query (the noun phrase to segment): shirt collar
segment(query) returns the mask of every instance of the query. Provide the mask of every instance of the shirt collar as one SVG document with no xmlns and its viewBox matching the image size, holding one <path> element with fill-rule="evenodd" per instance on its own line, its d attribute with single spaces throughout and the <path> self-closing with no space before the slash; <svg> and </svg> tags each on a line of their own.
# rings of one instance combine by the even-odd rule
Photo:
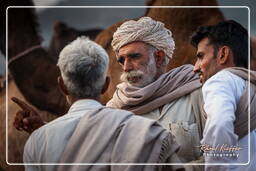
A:
<svg viewBox="0 0 256 171">
<path fill-rule="evenodd" d="M 81 110 L 86 110 L 95 109 L 95 108 L 103 106 L 103 105 L 98 102 L 98 101 L 91 99 L 83 99 L 79 100 L 72 104 L 68 112 L 68 113 L 73 112 L 74 112 Z"/>
</svg>

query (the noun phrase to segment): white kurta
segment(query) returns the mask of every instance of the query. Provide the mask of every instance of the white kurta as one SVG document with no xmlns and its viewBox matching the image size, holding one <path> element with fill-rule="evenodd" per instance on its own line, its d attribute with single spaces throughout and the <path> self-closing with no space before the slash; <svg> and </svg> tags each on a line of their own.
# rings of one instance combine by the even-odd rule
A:
<svg viewBox="0 0 256 171">
<path fill-rule="evenodd" d="M 54 120 L 40 128 L 34 131 L 27 141 L 24 149 L 23 160 L 24 163 L 58 163 L 58 162 L 65 147 L 76 127 L 81 118 L 89 111 L 98 107 L 102 106 L 100 103 L 94 100 L 79 100 L 72 105 L 67 114 Z M 26 171 L 52 171 L 56 170 L 57 166 L 51 165 L 39 165 L 41 166 L 33 165 L 25 165 Z"/>
<path fill-rule="evenodd" d="M 249 150 L 248 152 L 249 141 L 250 143 L 250 163 L 247 165 L 230 165 L 216 166 L 210 165 L 206 166 L 206 171 L 211 171 L 215 170 L 222 171 L 226 170 L 239 171 L 256 171 L 256 130 L 252 131 L 249 138 L 248 135 L 239 140 L 237 135 L 234 132 L 235 111 L 236 111 L 239 100 L 243 93 L 245 88 L 245 81 L 241 78 L 227 71 L 224 70 L 219 72 L 206 81 L 202 88 L 204 101 L 205 102 L 204 107 L 205 111 L 207 114 L 207 119 L 201 143 L 209 145 L 212 147 L 219 147 L 214 153 L 219 155 L 220 154 L 226 155 L 228 153 L 219 150 L 221 145 L 225 144 L 230 147 L 233 146 L 238 146 L 242 148 L 242 149 L 234 152 L 239 155 L 238 158 L 234 157 L 230 157 L 224 156 L 221 157 L 205 155 L 206 163 L 247 163 L 249 159 L 248 156 Z"/>
<path fill-rule="evenodd" d="M 177 153 L 180 159 L 184 163 L 189 163 L 187 162 L 198 160 L 201 155 L 200 148 L 199 149 L 200 143 L 199 126 L 196 121 L 193 107 L 192 102 L 192 93 L 177 99 L 170 103 L 163 105 L 162 108 L 158 108 L 148 113 L 143 114 L 141 116 L 152 119 L 157 120 L 163 127 L 171 132 L 175 137 L 177 142 L 180 146 L 180 150 Z M 192 92 L 196 94 L 194 95 L 199 95 L 202 89 L 198 89 Z"/>
</svg>

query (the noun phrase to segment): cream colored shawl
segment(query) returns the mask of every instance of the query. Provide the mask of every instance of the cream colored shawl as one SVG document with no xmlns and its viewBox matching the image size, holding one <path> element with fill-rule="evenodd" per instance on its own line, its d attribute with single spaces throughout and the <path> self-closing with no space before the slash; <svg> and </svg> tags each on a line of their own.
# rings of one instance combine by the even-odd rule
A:
<svg viewBox="0 0 256 171">
<path fill-rule="evenodd" d="M 60 161 L 62 163 L 86 163 L 89 165 L 77 165 L 59 166 L 58 171 L 100 171 L 104 170 L 119 171 L 158 171 L 167 170 L 172 171 L 182 167 L 179 166 L 126 165 L 121 165 L 111 166 L 106 164 L 115 163 L 177 163 L 179 160 L 176 155 L 178 148 L 173 136 L 155 121 L 138 116 L 135 115 L 130 112 L 121 110 L 108 108 L 104 107 L 100 107 L 85 114 L 78 124 L 68 143 L 65 148 Z M 94 164 L 100 164 L 100 163 L 105 165 L 91 165 Z"/>
<path fill-rule="evenodd" d="M 249 116 L 250 122 L 250 131 L 256 129 L 256 71 L 250 71 L 250 81 L 249 83 L 248 71 L 247 69 L 238 67 L 234 67 L 230 68 L 224 69 L 240 77 L 246 81 L 246 85 L 245 90 L 240 99 L 237 108 L 236 113 L 235 128 L 235 133 L 239 135 L 239 139 L 248 134 L 248 114 L 249 104 L 248 100 L 249 98 L 250 102 L 250 118 Z M 248 98 L 249 92 L 250 89 L 250 97 Z"/>
<path fill-rule="evenodd" d="M 198 75 L 193 72 L 193 65 L 184 65 L 174 69 L 162 75 L 154 82 L 150 84 L 145 87 L 141 88 L 130 86 L 126 83 L 122 83 L 118 85 L 113 97 L 106 105 L 115 108 L 123 109 L 134 112 L 136 114 L 143 114 L 151 111 L 163 105 L 171 102 L 193 91 L 201 86 Z"/>
</svg>

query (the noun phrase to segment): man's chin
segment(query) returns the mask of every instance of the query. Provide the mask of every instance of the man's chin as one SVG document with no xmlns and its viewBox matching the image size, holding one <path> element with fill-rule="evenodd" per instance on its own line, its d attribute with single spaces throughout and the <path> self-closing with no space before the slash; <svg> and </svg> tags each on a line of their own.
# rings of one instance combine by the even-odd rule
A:
<svg viewBox="0 0 256 171">
<path fill-rule="evenodd" d="M 131 84 L 136 84 L 140 82 L 141 78 L 142 77 L 131 77 L 133 78 L 128 78 L 127 81 Z"/>
<path fill-rule="evenodd" d="M 145 87 L 150 84 L 155 80 L 151 79 L 143 79 L 146 77 L 137 77 L 136 79 L 132 78 L 134 79 L 128 79 L 124 82 L 128 83 L 129 86 L 132 86 L 141 88 Z"/>
</svg>

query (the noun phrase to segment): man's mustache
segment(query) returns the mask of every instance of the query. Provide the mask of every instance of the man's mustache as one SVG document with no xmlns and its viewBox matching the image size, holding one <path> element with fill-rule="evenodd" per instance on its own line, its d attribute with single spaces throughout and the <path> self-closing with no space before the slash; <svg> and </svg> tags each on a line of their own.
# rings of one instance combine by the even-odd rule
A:
<svg viewBox="0 0 256 171">
<path fill-rule="evenodd" d="M 126 72 L 122 72 L 121 77 L 120 75 L 120 80 L 123 82 L 129 82 L 130 79 L 138 77 L 136 78 L 141 77 L 144 75 L 144 72 L 140 70 L 131 70 L 133 71 Z"/>
</svg>

